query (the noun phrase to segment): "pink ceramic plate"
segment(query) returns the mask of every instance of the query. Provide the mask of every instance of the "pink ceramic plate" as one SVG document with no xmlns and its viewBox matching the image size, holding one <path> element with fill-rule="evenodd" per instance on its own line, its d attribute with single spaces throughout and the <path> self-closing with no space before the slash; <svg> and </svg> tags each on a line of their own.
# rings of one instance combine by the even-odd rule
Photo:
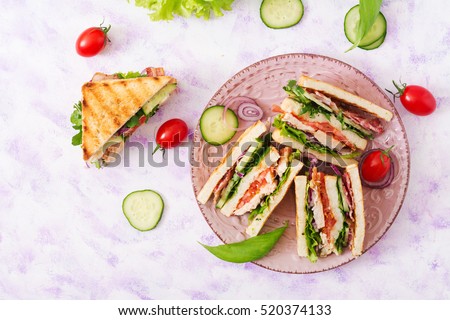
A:
<svg viewBox="0 0 450 320">
<path fill-rule="evenodd" d="M 402 122 L 391 101 L 377 85 L 360 71 L 345 63 L 328 57 L 309 54 L 288 54 L 269 58 L 256 63 L 237 73 L 221 87 L 208 103 L 207 107 L 223 103 L 225 99 L 238 96 L 246 96 L 255 99 L 264 111 L 264 120 L 274 115 L 271 110 L 272 104 L 278 104 L 287 96 L 282 88 L 290 79 L 297 79 L 303 74 L 323 80 L 356 94 L 394 112 L 394 119 L 385 125 L 385 132 L 369 143 L 368 148 L 395 146 L 392 152 L 396 169 L 393 183 L 387 188 L 380 190 L 364 188 L 366 219 L 365 252 L 374 245 L 385 233 L 394 221 L 402 205 L 408 185 L 410 163 L 408 142 Z M 292 273 L 310 273 L 328 270 L 352 261 L 354 258 L 347 249 L 341 256 L 331 255 L 312 264 L 305 258 L 299 258 L 296 252 L 295 229 L 295 212 L 294 191 L 292 185 L 290 191 L 273 213 L 262 231 L 264 233 L 281 226 L 285 220 L 289 220 L 289 227 L 271 252 L 264 258 L 253 263 L 271 270 Z M 200 209 L 212 229 L 223 242 L 228 243 L 240 241 L 246 238 L 247 215 L 228 218 L 216 211 L 211 200 L 205 205 L 199 204 Z M 219 160 L 217 147 L 211 147 L 204 142 L 197 126 L 194 136 L 194 146 L 191 157 L 192 163 L 192 180 L 196 197 L 214 168 L 213 162 Z M 232 140 L 234 140 L 240 135 L 239 131 Z"/>
</svg>

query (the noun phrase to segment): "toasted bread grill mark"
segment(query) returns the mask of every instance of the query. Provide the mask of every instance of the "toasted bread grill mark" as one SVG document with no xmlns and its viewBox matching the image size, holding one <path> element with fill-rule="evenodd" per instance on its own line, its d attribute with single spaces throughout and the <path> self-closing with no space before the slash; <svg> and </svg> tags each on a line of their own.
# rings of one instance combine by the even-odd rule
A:
<svg viewBox="0 0 450 320">
<path fill-rule="evenodd" d="M 147 101 L 167 84 L 176 82 L 176 79 L 166 76 L 159 77 L 146 77 L 131 79 L 114 79 L 89 82 L 83 85 L 82 89 L 83 99 L 83 141 L 82 143 L 85 160 L 89 160 L 130 118 L 138 112 L 143 105 Z"/>
</svg>

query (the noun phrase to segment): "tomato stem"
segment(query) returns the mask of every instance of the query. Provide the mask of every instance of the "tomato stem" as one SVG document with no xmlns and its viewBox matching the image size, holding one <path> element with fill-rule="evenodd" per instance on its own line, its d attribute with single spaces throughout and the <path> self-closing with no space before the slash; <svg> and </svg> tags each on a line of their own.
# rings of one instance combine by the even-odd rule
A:
<svg viewBox="0 0 450 320">
<path fill-rule="evenodd" d="M 107 26 L 109 27 L 104 27 L 103 25 L 105 21 L 103 17 L 103 19 L 100 25 L 99 26 L 104 34 L 105 34 L 106 39 L 105 44 L 107 40 L 107 42 L 111 42 L 111 41 L 107 35 L 107 34 L 110 30 L 111 29 L 111 25 Z"/>
<path fill-rule="evenodd" d="M 395 99 L 401 97 L 403 94 L 405 90 L 407 85 L 406 83 L 402 83 L 400 78 L 400 81 L 399 79 L 400 84 L 398 84 L 393 80 L 392 82 L 393 84 L 397 90 L 397 92 L 395 93 L 387 89 L 384 89 L 393 96 L 393 100 L 395 103 Z"/>
<path fill-rule="evenodd" d="M 389 153 L 395 146 L 396 145 L 392 145 L 392 146 L 385 150 L 381 150 L 380 158 L 383 165 L 384 166 L 385 166 L 385 162 L 384 161 L 383 155 L 387 156 L 388 158 L 392 160 L 392 159 Z"/>
<path fill-rule="evenodd" d="M 163 159 L 165 155 L 165 149 L 160 146 L 158 143 L 157 145 L 153 152 L 152 153 L 153 156 L 158 150 L 161 150 L 163 153 Z"/>
</svg>

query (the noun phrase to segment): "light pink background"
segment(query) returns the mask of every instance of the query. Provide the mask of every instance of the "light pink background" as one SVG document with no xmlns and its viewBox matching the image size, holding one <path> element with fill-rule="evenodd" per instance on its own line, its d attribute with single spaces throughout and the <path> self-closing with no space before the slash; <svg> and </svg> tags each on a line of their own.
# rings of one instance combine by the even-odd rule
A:
<svg viewBox="0 0 450 320">
<path fill-rule="evenodd" d="M 450 188 L 448 169 L 450 129 L 449 125 L 450 33 L 446 1 L 385 1 L 382 10 L 388 21 L 388 35 L 382 47 L 370 52 L 359 50 L 343 53 L 349 46 L 342 29 L 345 14 L 357 1 L 304 1 L 306 12 L 300 24 L 288 30 L 270 30 L 261 23 L 259 16 L 259 1 L 236 0 L 232 11 L 221 18 L 206 22 L 194 19 L 154 23 L 149 20 L 145 11 L 126 1 L 3 1 L 1 12 L 0 76 L 2 105 L 0 114 L 0 299 L 294 299 L 375 299 L 450 298 L 450 258 L 447 253 L 450 240 Z M 331 56 L 354 66 L 366 74 L 382 88 L 392 88 L 391 79 L 428 86 L 437 97 L 439 107 L 433 115 L 422 118 L 412 115 L 396 104 L 406 128 L 411 148 L 411 181 L 403 208 L 389 231 L 371 250 L 355 261 L 332 271 L 310 275 L 295 275 L 276 273 L 251 264 L 236 265 L 220 261 L 203 249 L 196 241 L 214 245 L 220 242 L 203 218 L 194 199 L 190 175 L 188 147 L 179 150 L 186 167 L 175 166 L 173 151 L 168 152 L 169 165 L 165 168 L 139 167 L 137 153 L 132 154 L 130 166 L 101 170 L 87 169 L 81 159 L 81 149 L 71 146 L 72 129 L 69 120 L 73 104 L 80 99 L 80 87 L 96 71 L 109 72 L 139 70 L 149 65 L 165 67 L 167 72 L 179 79 L 180 90 L 150 123 L 138 131 L 134 139 L 144 142 L 152 141 L 155 128 L 165 120 L 175 117 L 184 118 L 191 129 L 195 127 L 201 112 L 217 89 L 236 72 L 261 59 L 290 52 L 307 52 Z M 156 230 L 142 234 L 130 227 L 121 211 L 121 200 L 130 192 L 145 187 L 161 192 L 166 204 L 164 215 Z M 103 18 L 112 25 L 110 36 L 112 43 L 100 56 L 87 59 L 75 54 L 74 43 L 79 33 L 86 28 L 100 23 Z"/>
</svg>

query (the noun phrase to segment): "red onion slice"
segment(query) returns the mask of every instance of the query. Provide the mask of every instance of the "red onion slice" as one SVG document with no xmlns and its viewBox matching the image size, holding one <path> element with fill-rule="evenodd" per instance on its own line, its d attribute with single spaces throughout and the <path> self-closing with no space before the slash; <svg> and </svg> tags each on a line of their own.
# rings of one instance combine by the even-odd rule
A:
<svg viewBox="0 0 450 320">
<path fill-rule="evenodd" d="M 251 98 L 243 96 L 236 96 L 238 97 L 227 98 L 223 103 L 224 109 L 222 118 L 224 122 L 229 128 L 233 127 L 229 124 L 228 124 L 225 116 L 228 109 L 234 111 L 240 119 L 238 128 L 233 128 L 233 130 L 240 131 L 246 130 L 249 127 L 254 124 L 254 122 L 262 118 L 263 114 L 262 110 L 257 104 L 255 100 Z M 261 118 L 254 120 L 247 120 L 239 116 L 239 108 L 244 104 L 250 104 L 257 107 L 261 112 Z"/>
<path fill-rule="evenodd" d="M 330 165 L 332 169 L 336 175 L 341 176 L 342 174 L 338 168 L 333 164 L 330 163 Z"/>
<path fill-rule="evenodd" d="M 223 104 L 234 110 L 235 109 L 240 105 L 245 102 L 256 104 L 256 102 L 254 99 L 244 96 L 238 96 L 236 97 L 228 98 L 224 100 Z"/>
<path fill-rule="evenodd" d="M 383 151 L 385 150 L 383 150 L 378 148 L 376 149 L 372 149 L 365 152 L 362 155 L 359 162 L 359 172 L 362 185 L 371 188 L 378 189 L 382 189 L 390 185 L 393 181 L 395 172 L 394 165 L 393 161 L 391 161 L 390 169 L 386 176 L 380 181 L 376 182 L 373 182 L 367 181 L 363 178 L 362 171 L 362 165 L 367 156 L 371 153 L 378 150 Z"/>
<path fill-rule="evenodd" d="M 263 115 L 263 112 L 261 108 L 257 105 L 253 103 L 245 102 L 238 107 L 238 117 L 243 120 L 246 121 L 257 121 L 261 119 Z"/>
</svg>

